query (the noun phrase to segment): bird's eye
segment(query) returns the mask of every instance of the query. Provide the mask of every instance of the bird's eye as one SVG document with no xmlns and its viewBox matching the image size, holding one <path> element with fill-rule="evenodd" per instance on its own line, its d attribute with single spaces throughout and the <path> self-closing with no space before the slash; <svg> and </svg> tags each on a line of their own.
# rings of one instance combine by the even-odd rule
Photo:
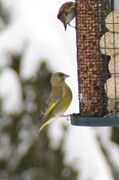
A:
<svg viewBox="0 0 119 180">
<path fill-rule="evenodd" d="M 63 73 L 61 73 L 58 75 L 62 77 L 63 75 Z"/>
</svg>

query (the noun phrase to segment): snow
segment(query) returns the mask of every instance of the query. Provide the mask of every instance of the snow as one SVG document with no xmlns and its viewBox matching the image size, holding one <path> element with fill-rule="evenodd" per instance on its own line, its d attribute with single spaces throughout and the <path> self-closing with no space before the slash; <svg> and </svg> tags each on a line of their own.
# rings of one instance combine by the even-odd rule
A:
<svg viewBox="0 0 119 180">
<path fill-rule="evenodd" d="M 23 109 L 23 103 L 22 94 L 21 85 L 17 76 L 18 76 L 16 72 L 10 68 L 6 67 L 1 73 L 0 82 L 0 95 L 2 99 L 2 109 L 3 107 L 2 112 L 5 113 L 14 113 L 12 114 L 16 113 L 20 113 Z"/>
<path fill-rule="evenodd" d="M 116 171 L 118 171 L 119 167 L 119 163 L 118 159 L 119 155 L 119 148 L 117 144 L 116 144 L 112 141 L 110 141 L 111 134 L 112 130 L 111 128 L 101 128 L 101 130 L 100 132 L 100 128 L 96 128 L 96 133 L 97 135 L 100 139 L 102 143 L 103 144 L 106 151 L 108 155 L 108 157 L 109 157 L 112 164 Z"/>
<path fill-rule="evenodd" d="M 12 23 L 8 26 L 6 30 L 0 32 L 0 67 L 4 67 L 1 73 L 0 80 L 0 97 L 2 98 L 3 108 L 3 112 L 8 113 L 18 113 L 22 111 L 23 107 L 22 95 L 21 90 L 21 85 L 17 76 L 16 72 L 8 67 L 11 62 L 11 60 L 8 54 L 24 52 L 21 62 L 20 69 L 20 76 L 25 80 L 30 78 L 36 74 L 38 66 L 42 58 L 46 60 L 49 66 L 54 72 L 59 71 L 65 72 L 71 76 L 66 80 L 73 92 L 73 100 L 69 108 L 66 113 L 78 112 L 78 95 L 76 53 L 76 43 L 75 30 L 69 26 L 65 32 L 64 28 L 61 22 L 56 18 L 59 7 L 66 1 L 62 0 L 52 0 L 48 1 L 30 0 L 2 0 L 6 7 L 11 9 L 12 15 Z M 58 118 L 60 119 L 51 124 L 48 133 L 51 139 L 51 144 L 50 144 L 52 148 L 57 148 L 60 141 L 62 137 L 62 132 L 61 127 L 64 122 L 68 127 L 68 132 L 64 144 L 65 160 L 64 160 L 66 164 L 71 164 L 75 169 L 79 170 L 79 175 L 78 179 L 83 180 L 89 179 L 94 180 L 113 180 L 110 168 L 105 158 L 100 149 L 99 143 L 96 138 L 96 129 L 91 128 L 70 126 L 70 122 L 66 121 L 66 118 Z M 106 131 L 107 138 L 105 138 L 105 146 L 108 145 L 108 153 L 114 158 L 110 159 L 114 162 L 116 161 L 116 167 L 119 167 L 119 165 L 116 160 L 118 156 L 119 152 L 119 148 L 115 145 L 110 142 L 109 141 L 110 134 Z M 31 146 L 32 142 L 28 139 L 27 144 L 25 141 L 19 145 L 19 147 L 15 157 L 21 152 L 21 157 L 27 150 L 28 146 Z M 24 137 L 19 136 L 22 138 L 29 136 L 23 131 Z M 8 138 L 6 142 L 9 143 L 9 138 L 5 136 L 4 138 Z M 13 167 L 14 161 L 9 164 Z M 100 129 L 100 133 L 104 131 L 104 129 Z M 104 135 L 102 138 L 106 137 Z M 1 158 L 1 151 L 0 156 Z"/>
<path fill-rule="evenodd" d="M 71 127 L 67 136 L 65 143 L 65 148 L 64 146 L 65 154 L 66 154 L 65 159 L 66 163 L 71 164 L 72 162 L 77 170 L 80 168 L 81 172 L 80 170 L 79 178 L 78 179 L 84 180 L 88 179 L 97 180 L 105 180 L 103 179 L 113 180 L 111 172 L 107 162 L 103 154 L 102 153 L 96 138 L 95 135 L 94 129 L 90 127 Z M 69 149 L 68 153 L 67 153 L 65 149 Z M 78 154 L 78 158 L 77 156 Z"/>
<path fill-rule="evenodd" d="M 68 128 L 68 132 L 64 140 L 64 148 L 65 158 L 64 160 L 65 164 L 72 164 L 72 166 L 75 170 L 79 170 L 79 174 L 78 179 L 84 180 L 88 179 L 95 180 L 114 180 L 112 174 L 111 175 L 111 170 L 109 165 L 101 151 L 99 144 L 96 138 L 95 128 L 87 127 L 83 127 L 71 126 Z M 60 144 L 62 137 L 62 131 L 61 124 L 63 123 L 64 119 L 65 118 L 62 118 L 51 124 L 48 133 L 52 139 L 51 144 L 50 146 L 54 148 L 55 149 L 57 149 L 59 144 Z M 105 147 L 106 147 L 109 141 L 109 140 L 105 142 Z M 103 132 L 103 128 L 100 128 L 100 134 L 102 130 Z M 117 154 L 119 153 L 119 149 L 117 149 Z M 113 147 L 114 153 L 115 151 L 115 147 Z M 65 125 L 67 125 L 67 123 L 65 120 Z M 104 128 L 105 130 L 109 128 Z M 111 154 L 111 158 L 112 156 L 114 154 Z M 116 161 L 117 163 L 118 159 L 118 157 Z"/>
</svg>

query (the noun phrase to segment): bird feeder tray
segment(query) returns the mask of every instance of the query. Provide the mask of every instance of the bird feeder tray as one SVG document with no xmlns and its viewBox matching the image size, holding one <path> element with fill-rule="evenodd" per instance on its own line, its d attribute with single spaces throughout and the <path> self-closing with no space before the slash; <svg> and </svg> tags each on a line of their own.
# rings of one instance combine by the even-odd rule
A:
<svg viewBox="0 0 119 180">
<path fill-rule="evenodd" d="M 73 114 L 70 116 L 71 120 L 71 124 L 77 126 L 83 126 L 96 127 L 101 126 L 99 127 L 103 126 L 102 127 L 119 126 L 119 117 L 108 117 L 110 116 L 104 117 L 95 117 L 94 116 L 92 117 L 87 116 L 89 117 L 83 117 L 79 115 L 81 114 Z"/>
</svg>

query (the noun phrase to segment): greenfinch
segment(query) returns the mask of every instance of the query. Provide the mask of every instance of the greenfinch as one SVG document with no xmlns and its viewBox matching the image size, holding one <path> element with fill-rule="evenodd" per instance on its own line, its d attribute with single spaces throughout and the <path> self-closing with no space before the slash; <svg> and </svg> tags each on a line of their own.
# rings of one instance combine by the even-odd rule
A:
<svg viewBox="0 0 119 180">
<path fill-rule="evenodd" d="M 72 92 L 68 85 L 66 84 L 65 79 L 69 77 L 69 75 L 67 75 L 61 72 L 57 72 L 57 73 L 52 74 L 50 82 L 51 82 L 51 92 L 48 99 L 46 107 L 41 116 L 39 120 L 40 124 L 40 129 L 39 127 L 38 133 L 47 125 L 52 121 L 61 116 L 62 116 L 69 106 L 72 100 Z"/>
</svg>

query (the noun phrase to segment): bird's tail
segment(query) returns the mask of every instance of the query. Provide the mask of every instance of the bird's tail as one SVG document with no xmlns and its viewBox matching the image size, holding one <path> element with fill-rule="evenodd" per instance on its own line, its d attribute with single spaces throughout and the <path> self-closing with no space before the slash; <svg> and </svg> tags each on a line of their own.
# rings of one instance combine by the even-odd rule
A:
<svg viewBox="0 0 119 180">
<path fill-rule="evenodd" d="M 38 131 L 38 134 L 41 132 L 44 127 L 51 123 L 54 119 L 55 118 L 51 118 L 51 119 L 46 121 L 46 120 L 40 124 L 40 127 Z"/>
</svg>

